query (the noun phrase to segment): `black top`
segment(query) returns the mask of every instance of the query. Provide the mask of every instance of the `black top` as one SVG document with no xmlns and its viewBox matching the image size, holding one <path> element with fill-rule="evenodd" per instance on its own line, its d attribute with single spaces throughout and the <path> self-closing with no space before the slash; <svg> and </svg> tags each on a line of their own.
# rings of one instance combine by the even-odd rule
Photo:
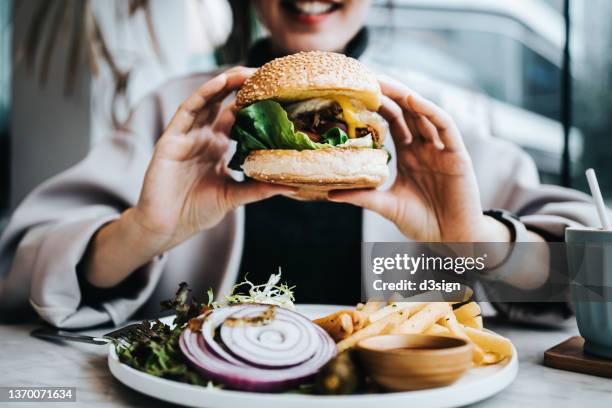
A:
<svg viewBox="0 0 612 408">
<path fill-rule="evenodd" d="M 265 283 L 271 274 L 282 268 L 282 280 L 295 286 L 294 292 L 298 303 L 356 304 L 360 299 L 361 276 L 360 261 L 362 234 L 362 209 L 351 205 L 327 202 L 303 202 L 280 196 L 246 206 L 244 246 L 238 281 L 242 281 L 246 275 L 252 283 Z M 270 42 L 265 39 L 256 42 L 250 50 L 247 65 L 257 68 L 275 57 L 270 52 Z M 367 31 L 363 28 L 347 46 L 345 54 L 358 59 L 367 46 Z"/>
</svg>

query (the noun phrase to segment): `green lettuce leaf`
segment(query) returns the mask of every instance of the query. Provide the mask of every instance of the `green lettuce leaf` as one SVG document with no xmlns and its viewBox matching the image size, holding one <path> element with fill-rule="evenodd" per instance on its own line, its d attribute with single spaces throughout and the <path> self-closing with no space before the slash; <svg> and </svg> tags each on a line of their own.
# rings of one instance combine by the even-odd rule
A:
<svg viewBox="0 0 612 408">
<path fill-rule="evenodd" d="M 229 165 L 233 170 L 241 170 L 241 166 L 251 150 L 272 149 L 315 150 L 335 146 L 346 142 L 349 138 L 344 131 L 338 128 L 332 128 L 322 135 L 323 143 L 315 143 L 303 132 L 295 131 L 293 123 L 289 120 L 287 113 L 279 103 L 271 100 L 264 100 L 256 103 L 242 109 L 237 113 L 236 121 L 231 131 L 230 135 L 238 144 L 236 152 Z"/>
<path fill-rule="evenodd" d="M 323 139 L 325 143 L 335 146 L 343 144 L 348 141 L 348 137 L 346 133 L 341 129 L 336 127 L 330 129 L 322 135 L 322 139 Z"/>
</svg>

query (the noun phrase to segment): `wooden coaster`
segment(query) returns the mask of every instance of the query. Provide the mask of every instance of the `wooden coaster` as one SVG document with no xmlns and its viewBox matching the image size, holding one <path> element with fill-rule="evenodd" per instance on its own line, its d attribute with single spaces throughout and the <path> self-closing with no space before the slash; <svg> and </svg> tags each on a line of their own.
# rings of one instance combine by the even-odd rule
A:
<svg viewBox="0 0 612 408">
<path fill-rule="evenodd" d="M 544 365 L 558 369 L 577 372 L 604 377 L 612 378 L 612 360 L 605 359 L 587 354 L 583 352 L 584 339 L 580 336 L 575 336 L 547 350 L 544 355 Z"/>
</svg>

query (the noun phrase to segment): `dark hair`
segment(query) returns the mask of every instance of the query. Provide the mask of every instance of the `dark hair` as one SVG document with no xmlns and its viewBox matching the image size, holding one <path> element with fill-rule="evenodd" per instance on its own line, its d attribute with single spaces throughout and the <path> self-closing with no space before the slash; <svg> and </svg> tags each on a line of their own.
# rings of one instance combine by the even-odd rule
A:
<svg viewBox="0 0 612 408">
<path fill-rule="evenodd" d="M 255 17 L 250 0 L 229 0 L 233 19 L 232 29 L 226 43 L 217 50 L 217 61 L 220 65 L 233 64 L 246 60 L 248 50 L 255 36 L 257 26 Z"/>
</svg>

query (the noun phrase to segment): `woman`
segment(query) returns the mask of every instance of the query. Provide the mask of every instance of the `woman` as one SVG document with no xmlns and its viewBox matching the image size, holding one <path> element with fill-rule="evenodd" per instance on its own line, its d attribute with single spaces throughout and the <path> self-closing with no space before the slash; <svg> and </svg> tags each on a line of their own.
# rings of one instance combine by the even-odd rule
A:
<svg viewBox="0 0 612 408">
<path fill-rule="evenodd" d="M 20 308 L 28 303 L 49 323 L 64 327 L 90 326 L 110 321 L 118 325 L 140 309 L 143 314 L 156 314 L 159 299 L 169 297 L 181 280 L 189 282 L 199 294 L 210 286 L 223 293 L 249 272 L 251 281 L 261 281 L 282 265 L 285 279 L 297 286 L 297 299 L 302 302 L 354 303 L 359 299 L 359 249 L 362 241 L 388 241 L 507 242 L 514 240 L 539 242 L 562 240 L 566 225 L 592 225 L 595 221 L 586 196 L 567 189 L 539 185 L 533 161 L 517 148 L 480 132 L 462 131 L 445 111 L 395 80 L 382 76 L 380 82 L 385 97 L 381 113 L 390 123 L 397 174 L 389 190 L 332 193 L 331 202 L 305 203 L 290 199 L 292 188 L 233 180 L 224 164 L 233 150 L 227 136 L 234 117 L 232 106 L 221 103 L 254 71 L 237 67 L 213 77 L 203 75 L 171 81 L 141 102 L 132 113 L 128 132 L 124 130 L 96 146 L 81 163 L 41 185 L 19 206 L 1 240 L 0 303 L 3 308 Z M 253 0 L 252 4 L 270 36 L 252 46 L 246 65 L 258 66 L 277 56 L 310 49 L 337 51 L 366 60 L 367 32 L 362 28 L 369 4 L 368 0 L 320 1 Z M 530 288 L 543 283 L 547 270 L 513 274 L 505 279 L 514 286 Z M 496 214 L 483 215 L 483 209 L 504 208 L 520 216 L 521 222 L 512 223 Z M 566 304 L 543 305 L 562 319 L 570 313 Z M 511 317 L 522 317 L 525 309 L 501 304 L 500 310 Z M 542 262 L 548 264 L 547 254 L 542 252 Z"/>
</svg>

